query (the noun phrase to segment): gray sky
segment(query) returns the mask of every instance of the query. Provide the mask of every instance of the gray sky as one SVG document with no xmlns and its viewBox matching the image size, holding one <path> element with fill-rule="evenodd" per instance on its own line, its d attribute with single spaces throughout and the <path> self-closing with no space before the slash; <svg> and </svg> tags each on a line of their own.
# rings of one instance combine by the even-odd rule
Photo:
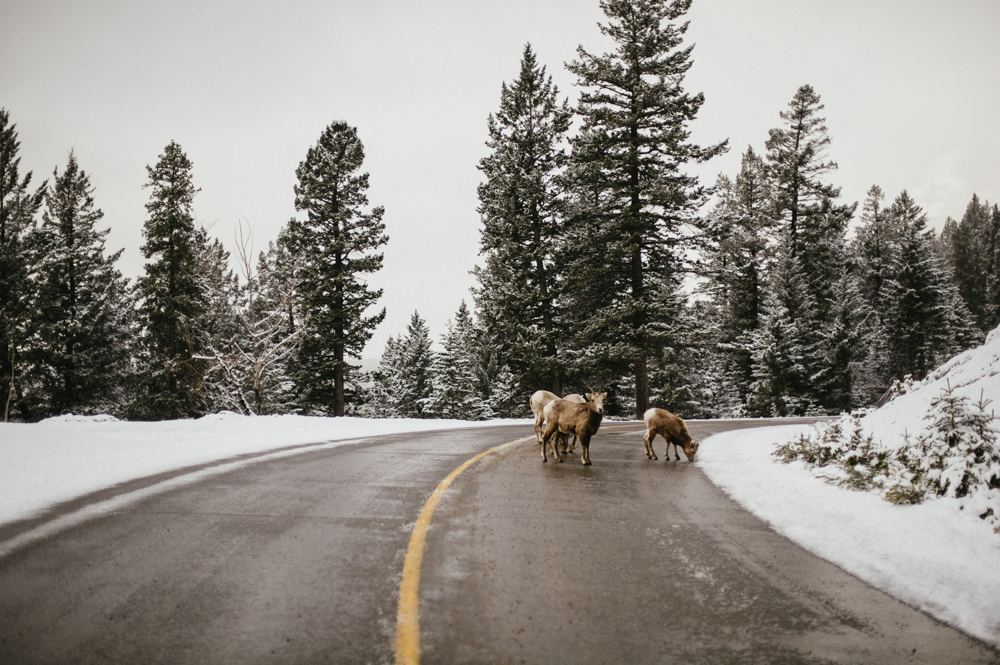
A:
<svg viewBox="0 0 1000 665">
<path fill-rule="evenodd" d="M 36 184 L 64 165 L 71 148 L 96 187 L 95 199 L 110 227 L 108 250 L 126 249 L 118 267 L 131 278 L 141 273 L 146 171 L 170 140 L 177 140 L 194 164 L 196 217 L 231 248 L 239 219 L 253 226 L 256 252 L 264 249 L 293 214 L 294 170 L 329 122 L 342 119 L 356 126 L 366 149 L 372 205 L 385 205 L 388 235 L 384 270 L 370 281 L 383 289 L 388 315 L 363 355 L 378 358 L 388 337 L 403 332 L 414 308 L 427 320 L 436 339 L 474 283 L 469 272 L 478 260 L 477 163 L 486 153 L 486 117 L 498 107 L 500 84 L 516 78 L 523 45 L 529 41 L 564 95 L 575 101 L 578 91 L 562 64 L 575 58 L 577 44 L 596 54 L 608 49 L 596 25 L 604 19 L 597 0 L 387 0 L 262 3 L 244 0 L 151 2 L 0 0 L 0 101 L 19 128 L 22 170 L 33 170 Z M 841 167 L 829 180 L 843 188 L 843 201 L 861 201 L 871 184 L 879 184 L 890 199 L 907 188 L 938 229 L 948 215 L 959 219 L 974 192 L 991 201 L 1000 200 L 1000 38 L 1000 3 L 996 0 L 694 0 L 688 42 L 697 44 L 685 88 L 707 96 L 692 133 L 702 145 L 729 138 L 730 153 L 696 169 L 708 184 L 721 172 L 733 175 L 748 144 L 759 151 L 798 87 L 809 82 L 822 98 L 832 143 L 830 155 Z"/>
</svg>

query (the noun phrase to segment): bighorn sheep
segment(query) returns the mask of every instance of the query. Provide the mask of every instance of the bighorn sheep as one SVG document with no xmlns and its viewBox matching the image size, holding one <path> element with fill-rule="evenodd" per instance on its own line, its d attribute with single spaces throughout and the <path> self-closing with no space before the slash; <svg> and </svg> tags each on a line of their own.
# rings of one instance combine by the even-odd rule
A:
<svg viewBox="0 0 1000 665">
<path fill-rule="evenodd" d="M 652 443 L 657 434 L 663 437 L 667 444 L 665 455 L 665 459 L 669 460 L 669 449 L 673 444 L 676 461 L 681 459 L 677 450 L 678 446 L 682 447 L 688 460 L 693 461 L 698 448 L 699 444 L 692 439 L 683 420 L 667 411 L 659 408 L 650 408 L 644 414 L 644 421 L 648 430 L 643 440 L 647 459 L 657 460 Z"/>
<path fill-rule="evenodd" d="M 538 444 L 542 444 L 542 438 L 543 430 L 542 426 L 544 419 L 544 409 L 547 404 L 554 400 L 559 399 L 554 393 L 544 390 L 538 390 L 532 394 L 529 401 L 529 405 L 534 415 L 534 428 L 536 435 L 536 440 Z"/>
<path fill-rule="evenodd" d="M 558 449 L 558 439 L 552 440 L 557 433 L 574 435 L 579 438 L 582 449 L 582 463 L 590 466 L 589 447 L 591 438 L 599 429 L 603 416 L 603 401 L 608 393 L 596 392 L 591 388 L 587 396 L 589 402 L 580 404 L 564 400 L 555 400 L 551 402 L 551 407 L 546 415 L 546 425 L 542 443 L 543 462 L 547 461 L 547 446 L 551 443 L 555 459 L 559 462 L 563 461 Z"/>
<path fill-rule="evenodd" d="M 574 435 L 571 443 L 569 439 L 569 435 L 560 432 L 557 435 L 557 442 L 560 447 L 560 453 L 574 453 L 577 440 L 577 437 Z M 586 398 L 579 394 L 571 394 L 559 399 L 576 404 L 586 404 Z M 549 412 L 552 407 L 552 403 L 558 400 L 554 400 L 545 405 L 543 412 L 543 420 L 548 420 Z"/>
</svg>

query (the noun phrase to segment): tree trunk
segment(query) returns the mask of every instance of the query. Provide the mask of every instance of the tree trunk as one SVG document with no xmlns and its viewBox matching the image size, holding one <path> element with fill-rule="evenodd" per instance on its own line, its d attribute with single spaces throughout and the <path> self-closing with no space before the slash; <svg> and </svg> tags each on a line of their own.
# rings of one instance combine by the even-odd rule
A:
<svg viewBox="0 0 1000 665">
<path fill-rule="evenodd" d="M 335 346 L 336 364 L 334 375 L 335 385 L 335 393 L 334 416 L 345 416 L 345 403 L 344 384 L 345 380 L 344 373 L 344 360 L 345 354 L 343 344 Z"/>
<path fill-rule="evenodd" d="M 636 420 L 642 420 L 645 412 L 649 407 L 649 386 L 647 370 L 647 359 L 644 353 L 638 356 L 635 361 L 636 404 Z"/>
</svg>

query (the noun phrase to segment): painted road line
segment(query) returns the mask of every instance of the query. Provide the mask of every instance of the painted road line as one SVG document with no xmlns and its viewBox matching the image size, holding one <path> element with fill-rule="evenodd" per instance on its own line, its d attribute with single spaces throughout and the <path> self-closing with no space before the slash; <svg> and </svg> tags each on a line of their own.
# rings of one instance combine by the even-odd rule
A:
<svg viewBox="0 0 1000 665">
<path fill-rule="evenodd" d="M 484 457 L 508 447 L 534 439 L 533 435 L 492 448 L 477 455 L 459 466 L 440 483 L 422 508 L 413 530 L 404 562 L 402 578 L 400 585 L 395 648 L 395 664 L 400 665 L 418 665 L 420 661 L 419 619 L 418 602 L 420 574 L 425 540 L 432 516 L 443 494 L 463 471 Z"/>
</svg>

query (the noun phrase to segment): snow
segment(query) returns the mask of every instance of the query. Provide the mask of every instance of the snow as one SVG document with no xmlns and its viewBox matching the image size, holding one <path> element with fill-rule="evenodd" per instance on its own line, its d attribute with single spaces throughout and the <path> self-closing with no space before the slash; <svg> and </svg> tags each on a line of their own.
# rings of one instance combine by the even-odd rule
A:
<svg viewBox="0 0 1000 665">
<path fill-rule="evenodd" d="M 811 426 L 786 426 L 729 432 L 711 437 L 701 443 L 696 462 L 716 485 L 758 517 L 772 525 L 775 530 L 815 554 L 835 564 L 898 599 L 995 646 L 1000 646 L 1000 537 L 980 518 L 957 509 L 957 500 L 941 499 L 918 505 L 900 506 L 881 499 L 877 493 L 852 491 L 831 485 L 811 473 L 801 461 L 783 465 L 770 456 L 776 446 L 811 430 Z"/>
<path fill-rule="evenodd" d="M 897 598 L 995 646 L 1000 646 L 1000 536 L 976 516 L 960 510 L 958 501 L 944 498 L 907 506 L 886 503 L 876 492 L 856 492 L 825 483 L 820 469 L 809 470 L 803 463 L 781 464 L 770 455 L 777 446 L 809 429 L 801 425 L 728 432 L 702 441 L 696 463 L 725 492 L 788 538 Z M 0 557 L 25 543 L 97 514 L 114 510 L 127 502 L 245 464 L 300 452 L 278 448 L 319 442 L 327 448 L 378 435 L 462 427 L 479 427 L 488 423 L 438 420 L 315 418 L 296 416 L 245 417 L 234 414 L 219 414 L 194 420 L 155 422 L 121 422 L 108 417 L 64 417 L 33 424 L 0 424 L 0 524 L 38 516 L 54 505 L 138 478 L 222 460 L 226 462 L 88 506 L 0 544 Z M 946 384 L 972 399 L 1000 399 L 1000 333 L 994 331 L 983 346 L 956 356 L 904 394 L 861 420 L 862 427 L 889 448 L 902 444 L 904 430 L 913 436 L 922 432 L 930 403 Z M 263 454 L 254 460 L 234 461 L 230 458 L 251 453 Z M 529 424 L 529 420 L 493 421 L 487 424 Z"/>
<path fill-rule="evenodd" d="M 788 538 L 891 595 L 993 645 L 1000 646 L 1000 535 L 972 512 L 962 510 L 960 499 L 937 498 L 918 505 L 896 505 L 882 499 L 877 491 L 859 492 L 834 486 L 824 481 L 829 469 L 807 467 L 803 462 L 781 463 L 771 456 L 776 447 L 813 429 L 809 425 L 727 432 L 702 441 L 696 462 L 721 489 Z M 897 448 L 904 443 L 904 433 L 914 437 L 927 431 L 930 404 L 947 386 L 976 404 L 981 398 L 1000 403 L 1000 329 L 992 331 L 983 345 L 955 356 L 895 399 L 860 420 L 863 433 L 887 448 Z"/>
<path fill-rule="evenodd" d="M 109 416 L 63 416 L 32 424 L 0 423 L 0 525 L 37 516 L 54 505 L 129 481 L 196 465 L 201 465 L 242 455 L 272 451 L 294 445 L 329 442 L 326 447 L 335 447 L 362 438 L 398 433 L 530 422 L 526 420 L 478 422 L 448 420 L 327 418 L 288 415 L 251 417 L 230 413 L 219 413 L 196 419 L 153 422 L 123 422 Z"/>
</svg>

